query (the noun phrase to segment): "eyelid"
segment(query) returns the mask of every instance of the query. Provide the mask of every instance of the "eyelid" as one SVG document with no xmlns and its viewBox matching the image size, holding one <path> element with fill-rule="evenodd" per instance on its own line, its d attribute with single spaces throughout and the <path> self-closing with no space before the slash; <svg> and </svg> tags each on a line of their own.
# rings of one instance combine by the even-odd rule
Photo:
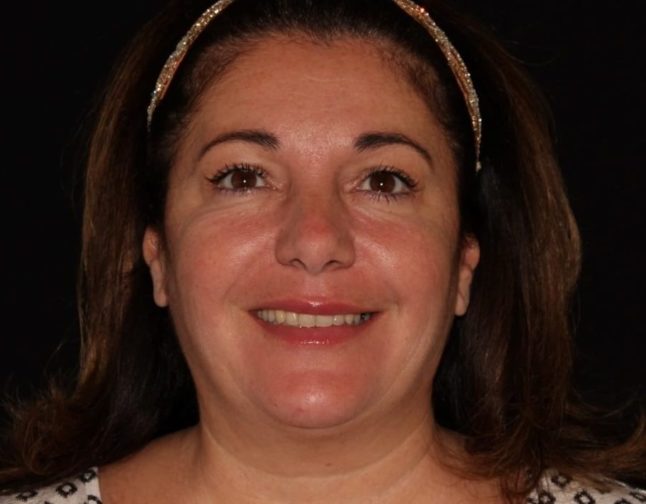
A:
<svg viewBox="0 0 646 504">
<path fill-rule="evenodd" d="M 364 191 L 372 193 L 377 193 L 381 195 L 396 196 L 400 196 L 409 194 L 415 191 L 418 185 L 418 182 L 405 172 L 390 165 L 379 165 L 369 169 L 361 178 L 360 187 L 369 182 L 370 177 L 375 174 L 385 172 L 394 175 L 399 181 L 399 182 L 405 186 L 405 190 L 394 193 L 387 193 L 380 191 L 375 191 L 371 189 L 359 189 L 360 191 Z"/>
<path fill-rule="evenodd" d="M 259 166 L 247 163 L 234 163 L 225 165 L 222 169 L 218 170 L 214 175 L 206 177 L 208 181 L 214 185 L 219 190 L 225 192 L 235 192 L 233 193 L 247 192 L 254 189 L 263 189 L 268 186 L 267 177 L 267 172 Z M 243 172 L 254 173 L 259 179 L 263 181 L 263 185 L 258 187 L 241 189 L 230 188 L 221 186 L 220 183 L 229 176 L 238 171 Z"/>
</svg>

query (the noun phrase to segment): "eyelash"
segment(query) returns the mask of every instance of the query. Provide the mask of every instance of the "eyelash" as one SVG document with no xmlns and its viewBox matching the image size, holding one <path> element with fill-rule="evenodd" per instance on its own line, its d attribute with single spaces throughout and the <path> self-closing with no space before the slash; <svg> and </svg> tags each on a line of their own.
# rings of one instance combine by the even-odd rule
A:
<svg viewBox="0 0 646 504">
<path fill-rule="evenodd" d="M 362 179 L 362 184 L 369 181 L 370 177 L 376 174 L 383 173 L 391 174 L 398 178 L 401 183 L 405 186 L 406 190 L 402 192 L 394 193 L 390 193 L 374 190 L 358 190 L 371 198 L 377 201 L 383 200 L 388 203 L 406 197 L 410 197 L 416 190 L 418 183 L 406 173 L 391 166 L 384 165 L 380 165 L 371 169 Z M 249 188 L 242 189 L 228 188 L 220 186 L 221 182 L 228 176 L 237 171 L 247 173 L 252 173 L 258 177 L 266 184 L 267 173 L 260 167 L 246 163 L 238 163 L 227 165 L 212 176 L 206 178 L 218 191 L 231 194 L 243 194 L 255 189 L 261 189 L 265 187 Z"/>
<path fill-rule="evenodd" d="M 404 172 L 391 166 L 385 165 L 380 165 L 370 170 L 366 176 L 362 179 L 362 183 L 366 181 L 372 176 L 379 173 L 388 173 L 394 175 L 403 183 L 407 190 L 400 193 L 388 193 L 380 191 L 369 190 L 361 191 L 366 193 L 367 196 L 377 201 L 383 200 L 388 203 L 398 200 L 402 198 L 409 197 L 416 192 L 418 186 L 418 182 Z"/>
<path fill-rule="evenodd" d="M 253 173 L 266 184 L 267 173 L 260 167 L 246 163 L 234 163 L 236 164 L 227 165 L 213 175 L 206 179 L 219 191 L 231 194 L 243 194 L 248 192 L 253 189 L 260 189 L 264 187 L 255 188 L 235 189 L 223 187 L 219 185 L 226 177 L 238 171 L 245 173 Z"/>
</svg>

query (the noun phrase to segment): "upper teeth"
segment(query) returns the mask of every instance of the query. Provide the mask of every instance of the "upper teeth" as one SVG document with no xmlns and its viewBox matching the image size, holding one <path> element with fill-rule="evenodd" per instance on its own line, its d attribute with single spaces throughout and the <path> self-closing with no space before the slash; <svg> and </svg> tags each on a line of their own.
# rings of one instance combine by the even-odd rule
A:
<svg viewBox="0 0 646 504">
<path fill-rule="evenodd" d="M 370 318 L 370 313 L 352 314 L 324 315 L 305 314 L 279 310 L 272 310 L 266 309 L 257 311 L 257 316 L 261 319 L 267 322 L 297 327 L 311 328 L 312 327 L 326 327 L 346 325 L 357 325 Z"/>
</svg>

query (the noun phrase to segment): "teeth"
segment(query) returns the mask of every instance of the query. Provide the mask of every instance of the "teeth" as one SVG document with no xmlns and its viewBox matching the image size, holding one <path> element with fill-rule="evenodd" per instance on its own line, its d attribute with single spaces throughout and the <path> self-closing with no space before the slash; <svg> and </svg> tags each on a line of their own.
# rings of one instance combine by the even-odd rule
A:
<svg viewBox="0 0 646 504">
<path fill-rule="evenodd" d="M 346 325 L 358 325 L 370 319 L 371 313 L 351 314 L 325 315 L 302 314 L 280 310 L 258 310 L 257 315 L 260 319 L 273 324 L 304 328 L 337 326 Z"/>
</svg>

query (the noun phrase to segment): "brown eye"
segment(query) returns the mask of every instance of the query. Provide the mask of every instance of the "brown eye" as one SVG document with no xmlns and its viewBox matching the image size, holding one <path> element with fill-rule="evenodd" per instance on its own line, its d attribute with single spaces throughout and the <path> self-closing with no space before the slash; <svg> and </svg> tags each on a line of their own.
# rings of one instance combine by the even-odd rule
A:
<svg viewBox="0 0 646 504">
<path fill-rule="evenodd" d="M 413 181 L 403 174 L 386 169 L 378 169 L 367 176 L 360 186 L 361 190 L 379 194 L 390 195 L 402 195 L 411 192 L 415 185 Z"/>
<path fill-rule="evenodd" d="M 372 174 L 369 178 L 370 189 L 373 191 L 391 193 L 396 189 L 398 180 L 394 174 L 385 171 L 381 171 Z"/>
<path fill-rule="evenodd" d="M 233 167 L 215 178 L 214 182 L 217 187 L 222 189 L 234 191 L 245 191 L 265 187 L 266 183 L 263 178 L 261 173 L 249 167 Z"/>
<path fill-rule="evenodd" d="M 230 183 L 233 189 L 247 189 L 255 187 L 257 182 L 258 177 L 256 173 L 248 170 L 240 170 L 232 173 L 230 179 Z"/>
</svg>

